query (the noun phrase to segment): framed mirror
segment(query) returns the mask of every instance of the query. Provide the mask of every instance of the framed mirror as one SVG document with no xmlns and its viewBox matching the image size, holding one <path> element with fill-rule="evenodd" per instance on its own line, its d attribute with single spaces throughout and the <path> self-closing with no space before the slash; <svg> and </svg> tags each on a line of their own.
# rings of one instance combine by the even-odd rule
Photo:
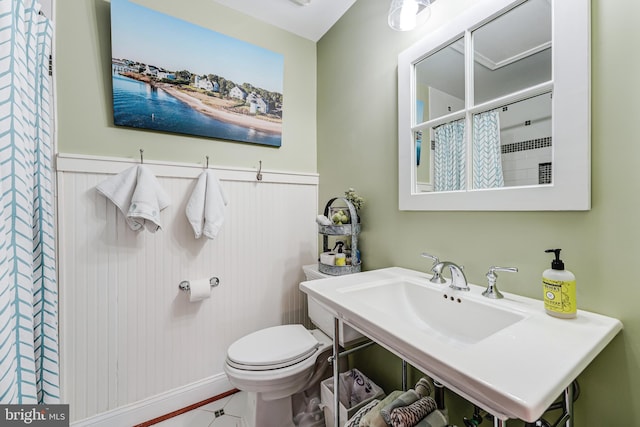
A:
<svg viewBox="0 0 640 427">
<path fill-rule="evenodd" d="M 590 210 L 590 84 L 589 71 L 590 17 L 588 0 L 487 0 L 466 11 L 399 55 L 398 66 L 399 110 L 399 205 L 402 210 Z"/>
</svg>

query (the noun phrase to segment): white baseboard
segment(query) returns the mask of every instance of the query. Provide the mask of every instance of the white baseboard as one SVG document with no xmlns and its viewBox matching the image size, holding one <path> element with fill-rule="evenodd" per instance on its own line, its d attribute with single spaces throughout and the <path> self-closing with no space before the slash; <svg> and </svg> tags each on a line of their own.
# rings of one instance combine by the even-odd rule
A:
<svg viewBox="0 0 640 427">
<path fill-rule="evenodd" d="M 71 422 L 70 427 L 129 427 L 153 419 L 234 389 L 223 372 L 222 373 L 179 388 L 174 389 L 158 395 L 103 413 L 82 420 Z"/>
</svg>

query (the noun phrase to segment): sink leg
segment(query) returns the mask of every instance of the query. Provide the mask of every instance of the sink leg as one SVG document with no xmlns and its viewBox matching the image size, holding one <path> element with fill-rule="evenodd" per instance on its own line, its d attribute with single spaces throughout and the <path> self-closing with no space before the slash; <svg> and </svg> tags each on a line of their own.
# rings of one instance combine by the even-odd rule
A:
<svg viewBox="0 0 640 427">
<path fill-rule="evenodd" d="M 574 423 L 573 424 L 574 399 L 574 391 L 573 384 L 571 384 L 564 390 L 564 398 L 565 412 L 568 416 L 567 421 L 566 419 L 565 427 L 572 427 Z"/>
<path fill-rule="evenodd" d="M 435 380 L 433 380 L 434 389 L 434 398 L 436 402 L 438 410 L 444 410 L 445 408 L 444 395 L 444 386 L 440 383 Z"/>
<path fill-rule="evenodd" d="M 502 420 L 495 416 L 493 417 L 494 423 L 493 422 L 494 427 L 505 427 L 507 422 L 507 420 Z"/>
<path fill-rule="evenodd" d="M 339 319 L 334 317 L 333 353 L 333 377 L 334 399 L 334 427 L 340 427 L 340 419 L 339 380 L 339 335 L 340 337 Z"/>
<path fill-rule="evenodd" d="M 407 381 L 407 362 L 404 360 L 402 360 L 402 387 L 403 391 L 407 391 L 408 390 Z"/>
</svg>

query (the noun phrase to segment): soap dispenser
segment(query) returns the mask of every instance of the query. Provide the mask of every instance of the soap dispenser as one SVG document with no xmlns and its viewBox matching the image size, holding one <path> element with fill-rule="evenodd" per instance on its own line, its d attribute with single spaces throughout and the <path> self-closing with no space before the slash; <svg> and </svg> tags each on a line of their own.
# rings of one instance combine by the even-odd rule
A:
<svg viewBox="0 0 640 427">
<path fill-rule="evenodd" d="M 544 271 L 542 280 L 544 293 L 544 305 L 546 313 L 552 316 L 560 318 L 575 318 L 577 313 L 576 294 L 576 282 L 575 275 L 571 272 L 565 269 L 564 263 L 560 258 L 560 253 L 561 249 L 549 249 L 544 252 L 555 254 L 555 258 L 551 264 L 551 268 Z"/>
<path fill-rule="evenodd" d="M 337 247 L 337 252 L 335 255 L 335 265 L 338 266 L 345 266 L 346 264 L 346 254 L 343 252 L 344 242 L 340 241 L 337 241 L 335 246 L 334 247 L 334 251 L 335 253 Z"/>
</svg>

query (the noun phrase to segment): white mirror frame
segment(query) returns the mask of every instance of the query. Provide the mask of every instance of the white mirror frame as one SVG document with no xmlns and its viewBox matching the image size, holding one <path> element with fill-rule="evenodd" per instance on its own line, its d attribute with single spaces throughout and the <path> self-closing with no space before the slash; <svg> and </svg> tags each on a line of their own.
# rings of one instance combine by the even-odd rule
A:
<svg viewBox="0 0 640 427">
<path fill-rule="evenodd" d="M 494 189 L 476 189 L 447 192 L 416 192 L 416 157 L 411 129 L 414 124 L 415 104 L 415 64 L 457 38 L 466 37 L 465 62 L 471 53 L 470 32 L 525 0 L 488 0 L 479 3 L 401 53 L 398 58 L 398 115 L 399 175 L 399 210 L 452 211 L 549 211 L 570 210 L 577 211 L 590 210 L 591 204 L 590 131 L 590 0 L 549 0 L 552 4 L 552 50 L 553 64 L 552 77 L 553 97 L 552 106 L 553 166 L 552 184 L 521 187 L 505 187 Z M 467 92 L 469 89 L 469 61 L 466 67 Z"/>
</svg>

